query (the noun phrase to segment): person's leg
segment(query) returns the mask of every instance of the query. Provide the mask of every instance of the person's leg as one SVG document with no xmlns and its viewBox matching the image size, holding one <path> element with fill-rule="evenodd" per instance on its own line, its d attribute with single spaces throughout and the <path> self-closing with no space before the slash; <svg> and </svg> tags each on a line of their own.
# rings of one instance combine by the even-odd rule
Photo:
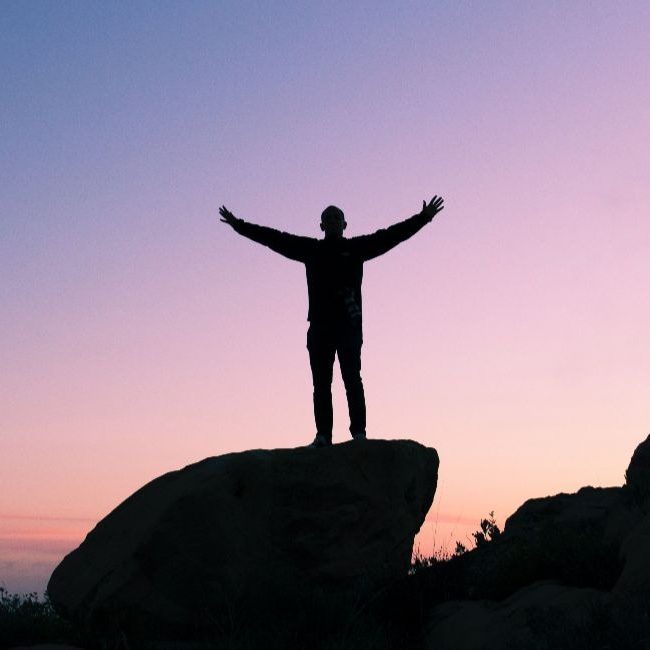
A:
<svg viewBox="0 0 650 650">
<path fill-rule="evenodd" d="M 342 330 L 339 334 L 337 342 L 337 350 L 341 372 L 346 391 L 350 421 L 350 433 L 354 438 L 365 437 L 366 431 L 366 410 L 364 390 L 361 375 L 361 361 L 362 331 L 360 325 Z"/>
<path fill-rule="evenodd" d="M 308 331 L 307 341 L 313 382 L 313 402 L 315 422 L 318 436 L 322 436 L 326 441 L 331 442 L 332 437 L 333 419 L 332 396 L 331 389 L 334 361 L 336 348 L 331 332 L 311 325 Z"/>
</svg>

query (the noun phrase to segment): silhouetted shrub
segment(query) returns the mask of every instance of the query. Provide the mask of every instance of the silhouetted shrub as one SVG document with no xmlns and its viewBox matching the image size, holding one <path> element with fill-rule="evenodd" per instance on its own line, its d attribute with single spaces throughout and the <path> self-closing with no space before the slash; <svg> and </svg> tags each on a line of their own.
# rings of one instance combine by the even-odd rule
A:
<svg viewBox="0 0 650 650">
<path fill-rule="evenodd" d="M 471 534 L 474 538 L 476 547 L 479 548 L 496 539 L 501 536 L 501 531 L 496 523 L 494 515 L 494 511 L 491 511 L 488 516 L 480 521 L 480 529 Z M 461 542 L 457 542 L 457 551 L 459 543 Z"/>
<path fill-rule="evenodd" d="M 455 557 L 462 555 L 470 550 L 465 544 L 458 540 L 456 540 L 455 547 L 453 554 L 443 549 L 437 549 L 432 555 L 428 556 L 423 555 L 418 548 L 413 555 L 409 572 L 410 576 L 422 569 L 430 568 L 443 562 L 448 562 Z M 498 539 L 501 535 L 501 531 L 496 522 L 494 511 L 490 511 L 487 517 L 480 520 L 479 529 L 471 534 L 475 542 L 475 548 L 483 547 L 490 542 Z"/>
<path fill-rule="evenodd" d="M 35 592 L 23 595 L 11 594 L 4 587 L 0 587 L 0 647 L 7 647 L 27 643 L 32 644 L 44 642 L 71 642 L 75 637 L 72 626 L 66 621 L 57 615 L 47 597 L 41 600 Z"/>
</svg>

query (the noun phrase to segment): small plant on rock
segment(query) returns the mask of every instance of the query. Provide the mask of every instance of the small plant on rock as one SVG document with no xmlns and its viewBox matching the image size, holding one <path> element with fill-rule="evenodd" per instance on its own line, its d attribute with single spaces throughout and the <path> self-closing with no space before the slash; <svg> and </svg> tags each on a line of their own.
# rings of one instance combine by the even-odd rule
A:
<svg viewBox="0 0 650 650">
<path fill-rule="evenodd" d="M 480 529 L 471 534 L 475 541 L 476 548 L 479 548 L 496 539 L 501 536 L 501 531 L 496 522 L 494 514 L 494 511 L 491 511 L 488 516 L 480 521 Z"/>
</svg>

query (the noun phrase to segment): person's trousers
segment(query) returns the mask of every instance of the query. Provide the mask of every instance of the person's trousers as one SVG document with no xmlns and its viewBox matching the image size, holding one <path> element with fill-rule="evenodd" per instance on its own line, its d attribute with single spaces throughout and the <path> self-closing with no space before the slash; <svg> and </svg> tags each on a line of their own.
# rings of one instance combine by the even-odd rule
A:
<svg viewBox="0 0 650 650">
<path fill-rule="evenodd" d="M 361 359 L 362 331 L 361 322 L 330 325 L 311 324 L 308 331 L 307 340 L 313 383 L 313 395 L 314 413 L 317 433 L 330 441 L 332 437 L 333 419 L 332 397 L 331 388 L 335 355 L 337 355 L 346 392 L 350 422 L 350 431 L 352 435 L 365 434 L 366 426 L 366 411 L 364 391 L 361 375 Z"/>
</svg>

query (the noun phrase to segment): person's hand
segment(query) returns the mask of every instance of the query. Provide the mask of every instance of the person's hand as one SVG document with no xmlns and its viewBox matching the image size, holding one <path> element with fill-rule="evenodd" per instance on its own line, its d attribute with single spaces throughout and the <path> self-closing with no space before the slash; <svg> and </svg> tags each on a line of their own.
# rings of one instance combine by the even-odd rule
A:
<svg viewBox="0 0 650 650">
<path fill-rule="evenodd" d="M 221 217 L 220 221 L 226 223 L 231 226 L 233 226 L 240 220 L 233 215 L 225 206 L 220 206 L 219 211 Z"/>
<path fill-rule="evenodd" d="M 423 203 L 421 214 L 425 215 L 430 222 L 437 213 L 441 211 L 444 207 L 443 203 L 444 199 L 435 195 L 428 204 L 424 200 Z"/>
</svg>

